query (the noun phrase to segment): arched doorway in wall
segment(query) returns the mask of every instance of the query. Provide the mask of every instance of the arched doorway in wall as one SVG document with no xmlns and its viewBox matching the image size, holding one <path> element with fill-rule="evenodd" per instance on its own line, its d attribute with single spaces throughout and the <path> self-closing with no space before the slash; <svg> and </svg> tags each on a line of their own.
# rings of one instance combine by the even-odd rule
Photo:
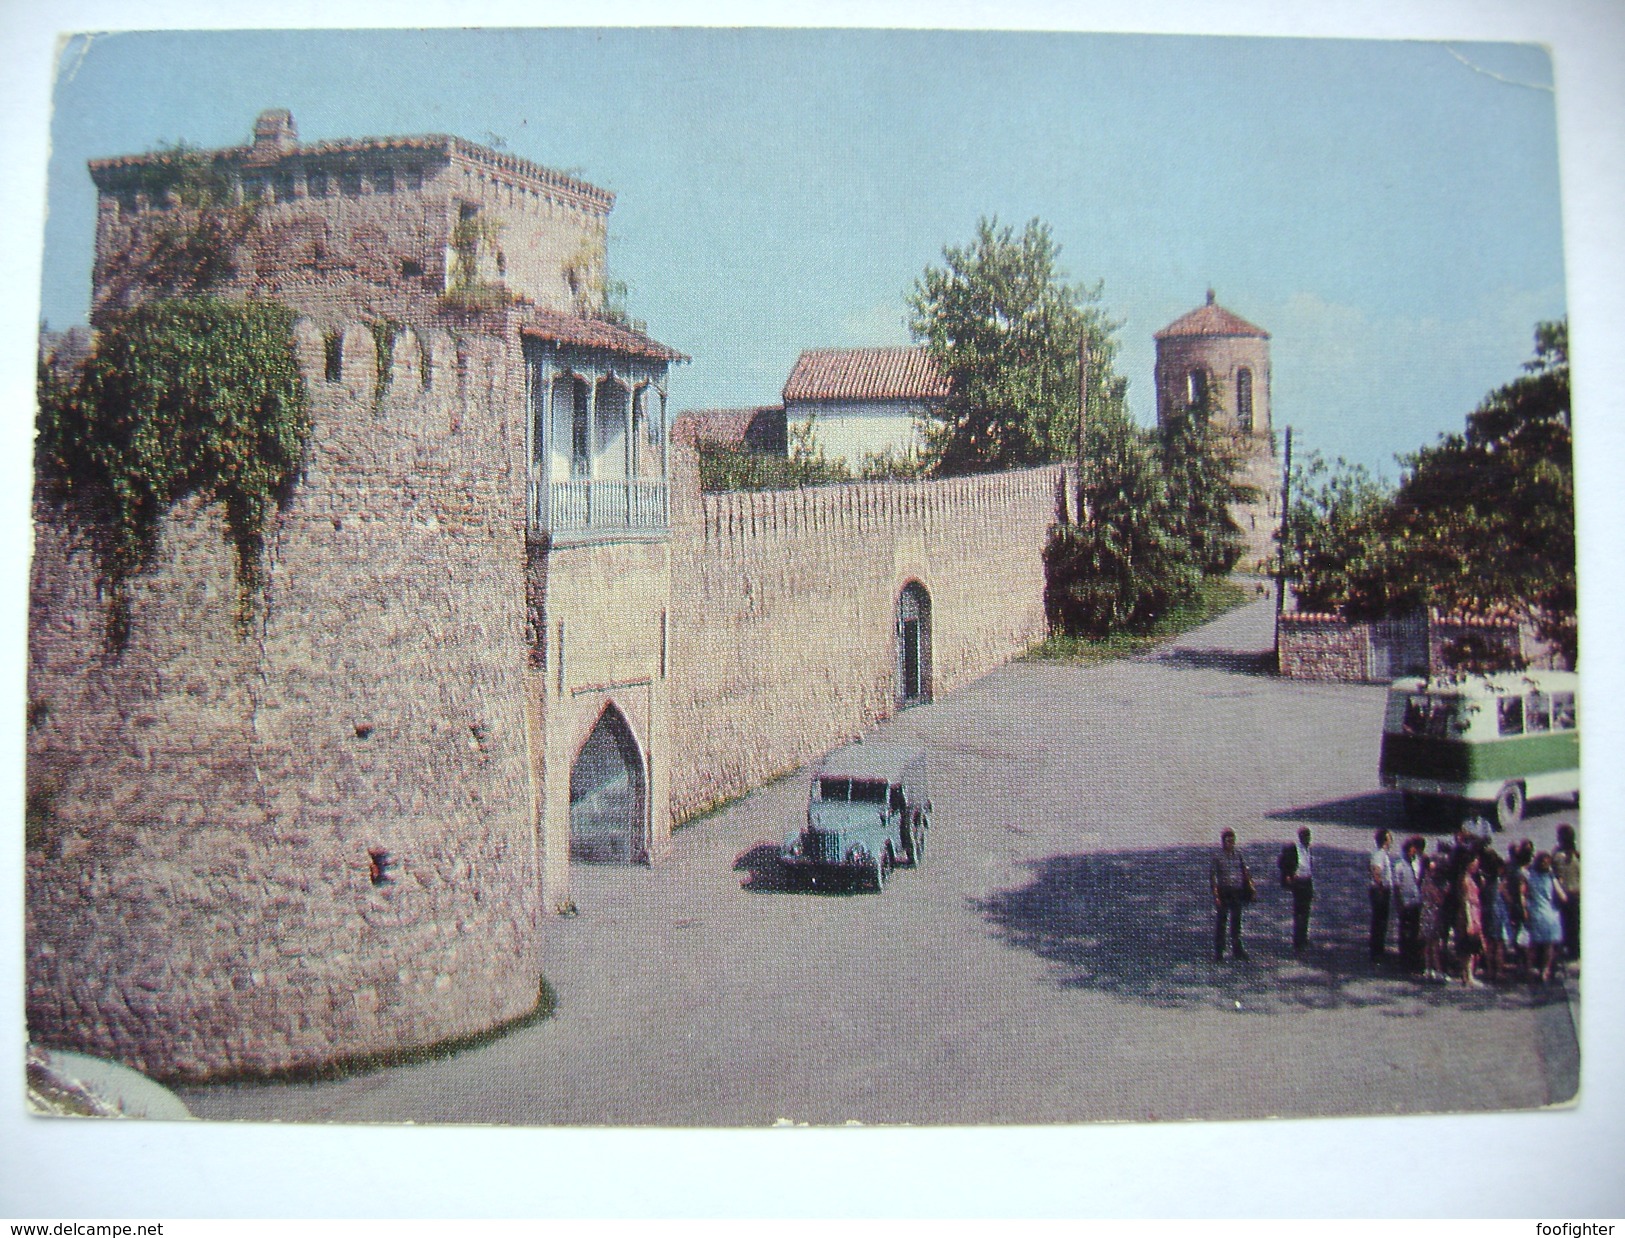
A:
<svg viewBox="0 0 1625 1238">
<path fill-rule="evenodd" d="M 573 860 L 627 863 L 641 860 L 646 852 L 645 823 L 647 818 L 645 780 L 642 757 L 625 717 L 613 704 L 606 706 L 571 767 L 569 799 L 570 851 Z"/>
<path fill-rule="evenodd" d="M 918 581 L 910 581 L 899 594 L 896 612 L 896 667 L 897 701 L 899 708 L 929 702 L 932 698 L 932 658 L 931 603 L 929 593 Z"/>
</svg>

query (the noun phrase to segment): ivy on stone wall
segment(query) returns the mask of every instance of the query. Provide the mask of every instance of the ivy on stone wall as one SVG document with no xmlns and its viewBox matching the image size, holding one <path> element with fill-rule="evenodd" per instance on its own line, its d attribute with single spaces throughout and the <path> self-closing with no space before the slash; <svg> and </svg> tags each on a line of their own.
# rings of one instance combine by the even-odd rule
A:
<svg viewBox="0 0 1625 1238">
<path fill-rule="evenodd" d="M 405 326 L 397 320 L 386 318 L 371 323 L 371 331 L 374 341 L 377 379 L 375 389 L 375 403 L 381 406 L 391 381 L 394 346 Z"/>
<path fill-rule="evenodd" d="M 160 518 L 177 503 L 191 496 L 223 504 L 228 534 L 236 556 L 236 619 L 244 632 L 261 582 L 265 524 L 296 478 L 311 430 L 306 393 L 293 348 L 293 311 L 272 301 L 230 302 L 203 296 L 152 301 L 104 319 L 92 355 L 74 378 L 41 371 L 37 468 L 47 493 L 91 516 L 102 534 L 102 566 L 110 597 L 109 634 L 115 647 L 123 643 L 129 624 L 128 581 L 151 562 Z"/>
<path fill-rule="evenodd" d="M 442 299 L 448 308 L 479 312 L 501 309 L 515 302 L 515 295 L 501 282 L 506 273 L 506 259 L 499 245 L 504 222 L 481 213 L 463 215 L 453 229 L 450 240 L 452 255 L 449 282 Z"/>
<path fill-rule="evenodd" d="M 108 302 L 118 304 L 133 290 L 162 292 L 172 295 L 199 295 L 236 277 L 238 252 L 258 219 L 264 200 L 240 195 L 232 170 L 209 154 L 181 143 L 161 149 L 130 172 L 127 189 L 145 196 L 152 209 L 142 217 L 143 247 L 111 258 L 99 279 L 113 295 Z"/>
</svg>

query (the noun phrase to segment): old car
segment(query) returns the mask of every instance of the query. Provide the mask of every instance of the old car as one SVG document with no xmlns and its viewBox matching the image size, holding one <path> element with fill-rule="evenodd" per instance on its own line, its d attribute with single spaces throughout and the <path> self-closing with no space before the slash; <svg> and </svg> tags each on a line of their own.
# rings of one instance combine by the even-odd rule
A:
<svg viewBox="0 0 1625 1238">
<path fill-rule="evenodd" d="M 814 878 L 843 872 L 867 877 L 879 891 L 898 862 L 919 868 L 925 856 L 931 802 L 927 796 L 925 756 L 919 749 L 893 744 L 858 742 L 829 755 L 812 770 L 805 824 L 789 835 L 780 851 L 783 863 Z"/>
</svg>

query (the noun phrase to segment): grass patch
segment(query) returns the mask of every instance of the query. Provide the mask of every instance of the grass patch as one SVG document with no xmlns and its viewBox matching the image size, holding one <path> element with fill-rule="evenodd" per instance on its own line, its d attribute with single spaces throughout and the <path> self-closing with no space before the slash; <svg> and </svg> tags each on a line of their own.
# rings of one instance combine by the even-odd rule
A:
<svg viewBox="0 0 1625 1238">
<path fill-rule="evenodd" d="M 1054 633 L 1027 651 L 1020 660 L 1090 664 L 1114 660 L 1142 653 L 1175 636 L 1179 635 L 1247 602 L 1258 596 L 1256 582 L 1243 583 L 1229 577 L 1204 577 L 1194 599 L 1169 611 L 1144 633 L 1116 633 L 1099 640 Z"/>
</svg>

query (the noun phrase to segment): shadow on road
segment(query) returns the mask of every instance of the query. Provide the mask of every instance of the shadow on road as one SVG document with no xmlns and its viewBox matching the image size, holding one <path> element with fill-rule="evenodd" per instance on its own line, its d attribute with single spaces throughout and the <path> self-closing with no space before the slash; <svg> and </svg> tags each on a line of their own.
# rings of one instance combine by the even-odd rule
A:
<svg viewBox="0 0 1625 1238">
<path fill-rule="evenodd" d="M 1355 827 L 1371 831 L 1383 827 L 1393 830 L 1397 837 L 1406 827 L 1399 794 L 1389 791 L 1379 791 L 1284 810 L 1268 814 L 1266 819 L 1315 825 L 1329 825 Z"/>
<path fill-rule="evenodd" d="M 1273 676 L 1275 669 L 1275 655 L 1273 651 L 1240 651 L 1231 649 L 1178 647 L 1149 655 L 1148 659 L 1176 669 L 1218 670 L 1231 673 L 1254 676 Z"/>
<path fill-rule="evenodd" d="M 1309 953 L 1301 960 L 1291 954 L 1291 897 L 1278 883 L 1273 848 L 1244 848 L 1259 897 L 1244 913 L 1244 941 L 1250 960 L 1213 961 L 1214 919 L 1208 877 L 1211 850 L 1202 846 L 1159 849 L 1056 856 L 1033 862 L 1033 881 L 972 904 L 1009 946 L 1034 953 L 1054 965 L 1057 984 L 1110 994 L 1156 1007 L 1176 1008 L 1236 1001 L 1255 1012 L 1370 1008 L 1397 1016 L 1414 1016 L 1442 1003 L 1482 1007 L 1511 1003 L 1539 1004 L 1562 999 L 1561 991 L 1421 985 L 1402 974 L 1396 962 L 1377 970 L 1366 956 L 1369 916 L 1363 851 L 1316 847 L 1317 883 Z"/>
<path fill-rule="evenodd" d="M 741 888 L 754 893 L 802 893 L 845 895 L 870 892 L 873 887 L 867 875 L 860 872 L 828 871 L 816 874 L 794 868 L 781 860 L 779 847 L 763 841 L 736 857 L 733 869 L 747 873 Z"/>
<path fill-rule="evenodd" d="M 1267 814 L 1269 820 L 1297 823 L 1355 827 L 1374 832 L 1379 827 L 1391 828 L 1397 840 L 1407 834 L 1451 834 L 1464 817 L 1473 814 L 1471 806 L 1442 801 L 1428 804 L 1413 819 L 1404 812 L 1401 795 L 1392 791 L 1379 791 L 1284 810 Z M 1565 811 L 1578 811 L 1570 798 L 1529 800 L 1526 812 L 1530 818 Z M 1518 836 L 1515 827 L 1511 836 Z"/>
</svg>

